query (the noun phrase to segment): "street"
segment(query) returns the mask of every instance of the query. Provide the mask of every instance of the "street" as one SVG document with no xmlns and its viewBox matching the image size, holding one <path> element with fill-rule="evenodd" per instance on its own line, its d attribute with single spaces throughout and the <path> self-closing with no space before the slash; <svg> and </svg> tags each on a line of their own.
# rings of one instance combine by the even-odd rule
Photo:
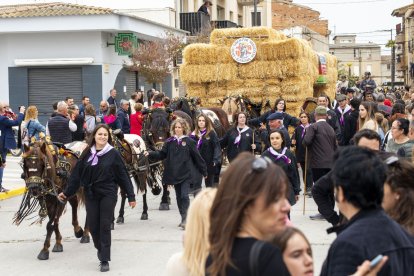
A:
<svg viewBox="0 0 414 276">
<path fill-rule="evenodd" d="M 72 275 L 76 273 L 82 275 L 99 275 L 98 260 L 92 242 L 88 244 L 80 244 L 78 239 L 74 237 L 71 221 L 71 207 L 67 205 L 66 213 L 62 217 L 60 221 L 60 228 L 63 238 L 63 245 L 64 251 L 60 253 L 51 253 L 54 243 L 54 234 L 51 239 L 50 258 L 46 261 L 39 261 L 36 256 L 41 250 L 46 232 L 46 221 L 41 225 L 30 225 L 31 221 L 27 220 L 18 226 L 12 224 L 12 219 L 20 204 L 21 196 L 17 196 L 0 202 L 0 219 L 1 223 L 0 234 L 0 250 L 1 254 L 0 275 Z M 181 250 L 183 231 L 177 227 L 180 218 L 174 197 L 172 200 L 171 211 L 159 211 L 158 207 L 161 197 L 149 194 L 148 198 L 149 210 L 149 221 L 141 221 L 142 201 L 141 194 L 137 198 L 137 208 L 133 209 L 126 207 L 125 224 L 121 225 L 115 225 L 115 229 L 112 233 L 112 258 L 108 275 L 163 275 L 167 261 L 172 254 Z M 315 266 L 315 275 L 318 275 L 330 244 L 335 236 L 328 236 L 325 230 L 330 225 L 324 221 L 311 221 L 308 216 L 316 213 L 316 206 L 312 199 L 306 198 L 306 216 L 302 214 L 303 202 L 303 195 L 300 200 L 291 210 L 292 223 L 304 232 L 312 244 Z M 5 170 L 4 186 L 10 189 L 15 189 L 25 184 L 20 178 L 21 170 L 18 164 L 19 158 L 8 158 L 8 165 Z M 83 227 L 85 216 L 85 211 L 83 207 L 79 208 L 80 215 L 80 223 Z M 171 189 L 173 198 L 175 193 Z M 119 203 L 116 208 L 116 217 Z"/>
</svg>

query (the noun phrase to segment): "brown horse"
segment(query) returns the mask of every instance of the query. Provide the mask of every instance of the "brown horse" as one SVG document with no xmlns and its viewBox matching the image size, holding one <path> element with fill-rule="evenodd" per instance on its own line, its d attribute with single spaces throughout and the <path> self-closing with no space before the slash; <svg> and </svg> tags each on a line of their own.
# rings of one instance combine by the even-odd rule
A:
<svg viewBox="0 0 414 276">
<path fill-rule="evenodd" d="M 234 122 L 234 116 L 239 112 L 244 112 L 248 114 L 249 119 L 253 119 L 259 117 L 262 111 L 267 109 L 271 106 L 268 100 L 264 104 L 260 103 L 255 103 L 247 97 L 240 95 L 236 96 L 230 96 L 226 97 L 219 102 L 222 104 L 222 108 L 226 113 L 230 122 Z"/>
<path fill-rule="evenodd" d="M 52 232 L 55 232 L 56 239 L 56 243 L 53 248 L 52 252 L 63 252 L 62 240 L 62 236 L 59 230 L 59 220 L 67 203 L 58 200 L 57 195 L 66 187 L 66 177 L 57 176 L 56 163 L 64 171 L 70 173 L 76 162 L 77 158 L 73 154 L 67 153 L 65 157 L 58 160 L 52 156 L 49 147 L 45 141 L 34 141 L 30 147 L 25 145 L 25 152 L 23 155 L 23 169 L 24 179 L 26 183 L 26 191 L 24 195 L 19 209 L 14 217 L 14 222 L 17 226 L 26 218 L 38 210 L 39 217 L 34 223 L 41 223 L 47 216 L 49 220 L 46 227 L 47 233 L 43 248 L 37 256 L 38 260 L 45 260 L 49 259 L 49 249 Z M 81 238 L 85 233 L 78 223 L 77 208 L 79 203 L 77 195 L 67 199 L 72 207 L 72 223 L 76 237 Z"/>
</svg>

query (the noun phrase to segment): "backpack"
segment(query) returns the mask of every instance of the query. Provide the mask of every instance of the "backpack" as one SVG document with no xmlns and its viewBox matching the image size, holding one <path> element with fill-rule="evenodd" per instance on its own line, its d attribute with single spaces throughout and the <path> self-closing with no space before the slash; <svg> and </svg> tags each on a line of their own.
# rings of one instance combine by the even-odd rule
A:
<svg viewBox="0 0 414 276">
<path fill-rule="evenodd" d="M 22 128 L 22 133 L 21 137 L 22 143 L 23 144 L 27 146 L 29 146 L 31 141 L 31 137 L 34 137 L 32 136 L 34 135 L 30 136 L 29 133 L 28 128 L 29 128 L 31 121 L 30 119 L 29 122 L 29 123 Z"/>
</svg>

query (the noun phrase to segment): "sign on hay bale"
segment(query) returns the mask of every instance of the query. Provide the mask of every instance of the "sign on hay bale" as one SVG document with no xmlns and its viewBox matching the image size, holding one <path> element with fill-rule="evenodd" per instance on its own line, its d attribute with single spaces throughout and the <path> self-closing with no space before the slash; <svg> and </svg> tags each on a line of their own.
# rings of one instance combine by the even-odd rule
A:
<svg viewBox="0 0 414 276">
<path fill-rule="evenodd" d="M 257 49 L 255 44 L 251 39 L 247 38 L 239 38 L 232 44 L 231 49 L 231 55 L 234 60 L 238 63 L 244 64 L 248 63 L 254 59 L 256 55 Z"/>
</svg>

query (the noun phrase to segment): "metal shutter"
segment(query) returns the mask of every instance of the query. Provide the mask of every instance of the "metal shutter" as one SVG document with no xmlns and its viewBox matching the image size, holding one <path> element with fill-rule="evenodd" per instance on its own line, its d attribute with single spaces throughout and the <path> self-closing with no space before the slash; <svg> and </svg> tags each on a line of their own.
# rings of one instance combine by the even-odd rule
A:
<svg viewBox="0 0 414 276">
<path fill-rule="evenodd" d="M 137 89 L 137 83 L 136 72 L 126 70 L 126 91 L 126 98 L 129 99 L 130 99 L 131 94 Z"/>
<path fill-rule="evenodd" d="M 34 68 L 28 69 L 28 93 L 29 105 L 33 105 L 37 106 L 39 113 L 39 121 L 45 124 L 53 111 L 52 104 L 57 101 L 62 101 L 68 96 L 73 97 L 75 104 L 80 105 L 83 96 L 82 81 L 82 70 L 79 66 L 78 68 Z"/>
</svg>

